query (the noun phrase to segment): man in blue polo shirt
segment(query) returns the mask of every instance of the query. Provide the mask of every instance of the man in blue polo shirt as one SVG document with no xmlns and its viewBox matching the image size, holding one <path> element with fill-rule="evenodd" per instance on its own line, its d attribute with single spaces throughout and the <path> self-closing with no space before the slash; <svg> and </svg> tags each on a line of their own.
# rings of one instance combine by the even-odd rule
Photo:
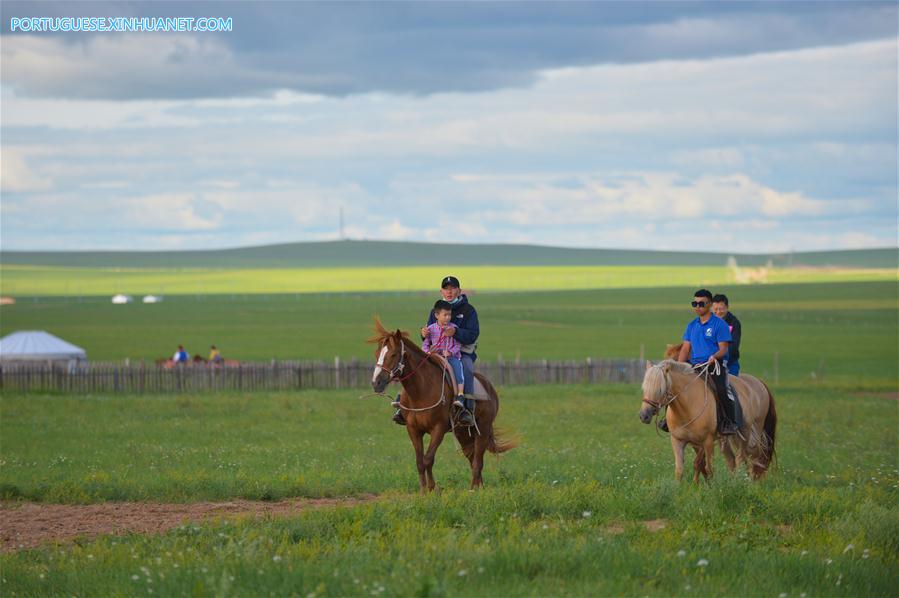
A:
<svg viewBox="0 0 899 598">
<path fill-rule="evenodd" d="M 725 361 L 732 338 L 729 326 L 726 322 L 711 313 L 712 293 L 706 289 L 700 289 L 695 293 L 691 305 L 698 317 L 687 325 L 683 338 L 684 342 L 677 361 L 690 361 L 696 369 L 708 363 L 708 375 L 714 384 L 718 398 L 718 413 L 724 416 L 719 429 L 722 434 L 736 434 L 735 415 L 735 407 L 727 393 L 727 371 Z"/>
</svg>

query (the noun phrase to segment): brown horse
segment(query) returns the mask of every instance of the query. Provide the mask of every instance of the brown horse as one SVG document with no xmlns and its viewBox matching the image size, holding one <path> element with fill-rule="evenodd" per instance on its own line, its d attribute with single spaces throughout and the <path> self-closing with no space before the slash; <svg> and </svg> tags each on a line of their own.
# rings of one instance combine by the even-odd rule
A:
<svg viewBox="0 0 899 598">
<path fill-rule="evenodd" d="M 648 362 L 643 384 L 643 406 L 639 414 L 641 421 L 648 424 L 661 408 L 667 407 L 666 417 L 675 459 L 675 473 L 677 480 L 682 478 L 685 446 L 692 445 L 696 453 L 694 464 L 694 481 L 698 481 L 701 472 L 707 479 L 712 476 L 712 461 L 715 439 L 719 440 L 730 472 L 734 470 L 738 463 L 745 463 L 751 476 L 757 480 L 765 475 L 774 457 L 777 417 L 774 400 L 767 386 L 759 380 L 746 374 L 727 378 L 737 392 L 744 418 L 744 424 L 737 434 L 729 437 L 718 437 L 717 413 L 714 392 L 702 375 L 697 374 L 689 364 L 667 359 L 654 366 Z"/>
<path fill-rule="evenodd" d="M 451 402 L 455 394 L 450 380 L 446 377 L 443 363 L 435 356 L 427 354 L 402 331 L 389 332 L 376 318 L 374 335 L 368 341 L 377 345 L 376 355 L 377 360 L 371 384 L 375 392 L 382 393 L 391 381 L 400 381 L 403 388 L 399 402 L 405 414 L 407 432 L 414 447 L 421 491 L 434 490 L 436 486 L 432 471 L 436 452 L 447 432 L 452 429 L 472 468 L 471 489 L 483 486 L 482 472 L 486 450 L 498 454 L 514 448 L 516 442 L 502 439 L 493 425 L 499 409 L 499 398 L 492 384 L 483 376 L 476 374 L 475 395 L 483 394 L 487 400 L 477 400 L 475 412 L 476 428 L 452 426 Z M 423 447 L 424 433 L 431 438 L 426 452 Z"/>
</svg>

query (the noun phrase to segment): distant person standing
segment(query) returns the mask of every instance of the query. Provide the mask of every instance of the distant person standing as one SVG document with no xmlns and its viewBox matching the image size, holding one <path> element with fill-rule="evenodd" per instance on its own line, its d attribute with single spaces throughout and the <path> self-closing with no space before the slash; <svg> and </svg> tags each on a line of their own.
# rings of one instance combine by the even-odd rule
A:
<svg viewBox="0 0 899 598">
<path fill-rule="evenodd" d="M 210 350 L 208 361 L 214 364 L 218 364 L 222 363 L 223 359 L 219 351 L 215 345 L 211 345 Z"/>
<path fill-rule="evenodd" d="M 722 294 L 716 294 L 712 300 L 712 310 L 715 315 L 725 321 L 728 325 L 730 329 L 732 339 L 730 344 L 726 363 L 729 375 L 739 376 L 740 366 L 739 362 L 740 352 L 739 352 L 741 337 L 741 322 L 734 314 L 729 311 L 729 301 L 726 295 Z"/>
<path fill-rule="evenodd" d="M 188 354 L 182 345 L 178 345 L 178 348 L 173 357 L 173 362 L 176 364 L 186 364 L 189 360 Z"/>
</svg>

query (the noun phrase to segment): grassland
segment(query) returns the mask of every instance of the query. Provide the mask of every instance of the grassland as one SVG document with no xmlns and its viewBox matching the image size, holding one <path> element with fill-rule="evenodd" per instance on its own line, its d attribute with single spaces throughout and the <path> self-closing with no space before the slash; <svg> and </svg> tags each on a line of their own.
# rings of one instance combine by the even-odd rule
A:
<svg viewBox="0 0 899 598">
<path fill-rule="evenodd" d="M 380 500 L 361 506 L 301 512 L 294 517 L 185 525 L 162 536 L 110 537 L 2 555 L 3 595 L 89 594 L 300 595 L 595 595 L 600 594 L 893 595 L 899 563 L 897 404 L 888 394 L 833 387 L 783 386 L 776 394 L 781 415 L 778 469 L 757 485 L 721 470 L 711 485 L 675 484 L 669 443 L 638 422 L 639 394 L 636 386 L 502 388 L 501 423 L 519 432 L 523 445 L 486 466 L 486 491 L 469 494 L 466 462 L 447 444 L 440 452 L 435 472 L 444 492 L 417 498 L 412 454 L 404 431 L 389 423 L 389 408 L 345 391 L 240 396 L 68 397 L 3 396 L 0 425 L 3 441 L 2 489 L 7 498 L 70 502 L 125 500 L 187 501 L 241 497 L 261 499 L 379 492 Z"/>
<path fill-rule="evenodd" d="M 780 416 L 777 468 L 760 484 L 725 473 L 721 458 L 711 485 L 675 484 L 669 442 L 638 422 L 639 390 L 636 386 L 503 387 L 500 424 L 519 434 L 522 446 L 486 465 L 484 492 L 468 493 L 468 466 L 448 440 L 437 457 L 438 495 L 419 497 L 411 448 L 404 431 L 389 422 L 390 408 L 374 399 L 360 400 L 356 391 L 187 396 L 56 396 L 4 394 L 0 399 L 0 497 L 13 501 L 61 502 L 230 500 L 379 495 L 371 504 L 298 512 L 289 517 L 189 523 L 159 536 L 104 537 L 0 555 L 0 591 L 4 595 L 560 595 L 893 595 L 899 579 L 898 341 L 899 293 L 894 276 L 884 281 L 723 286 L 744 325 L 743 368 L 773 382 Z M 389 326 L 413 329 L 420 324 L 436 294 L 428 292 L 376 293 L 169 295 L 163 304 L 112 306 L 107 298 L 39 297 L 0 308 L 0 330 L 45 329 L 86 348 L 91 359 L 147 359 L 170 354 L 179 342 L 200 353 L 212 342 L 237 359 L 366 357 L 372 350 L 364 341 L 376 312 Z M 658 356 L 666 343 L 678 340 L 691 314 L 688 304 L 696 279 L 686 287 L 479 293 L 472 296 L 481 316 L 481 359 L 580 359 L 587 356 Z"/>
<path fill-rule="evenodd" d="M 93 268 L 4 265 L 0 270 L 0 291 L 3 295 L 80 297 L 124 293 L 140 296 L 146 294 L 168 295 L 313 293 L 336 292 L 400 292 L 433 290 L 444 273 L 451 272 L 461 278 L 467 288 L 482 291 L 558 290 L 661 287 L 734 284 L 734 273 L 725 267 L 705 266 L 453 266 L 449 265 L 400 267 L 276 268 L 243 269 L 237 268 Z M 766 281 L 772 283 L 897 281 L 896 268 L 846 268 L 840 269 L 782 268 L 767 271 Z"/>
<path fill-rule="evenodd" d="M 5 335 L 14 330 L 44 329 L 85 348 L 92 360 L 147 359 L 171 355 L 179 342 L 192 352 L 205 354 L 210 344 L 217 344 L 227 357 L 241 360 L 368 358 L 372 348 L 364 342 L 370 331 L 372 314 L 379 314 L 388 326 L 410 330 L 420 326 L 436 294 L 427 293 L 282 295 L 229 295 L 167 298 L 162 304 L 114 306 L 105 299 L 40 298 L 0 307 L 0 332 Z M 865 282 L 849 284 L 822 283 L 715 287 L 729 294 L 734 312 L 743 320 L 743 368 L 773 382 L 812 382 L 812 378 L 844 383 L 893 384 L 899 378 L 897 352 L 899 302 L 896 282 Z M 688 303 L 694 287 L 553 292 L 482 293 L 471 296 L 481 318 L 480 359 L 494 361 L 500 353 L 507 359 L 582 359 L 586 357 L 637 357 L 642 349 L 649 359 L 660 357 L 666 343 L 678 341 L 692 313 Z"/>
<path fill-rule="evenodd" d="M 0 555 L 3 595 L 182 595 L 594 595 L 601 594 L 892 595 L 899 577 L 899 464 L 897 460 L 897 289 L 894 281 L 851 284 L 800 284 L 726 288 L 744 324 L 744 367 L 772 381 L 774 351 L 778 354 L 779 466 L 759 484 L 725 473 L 719 457 L 717 479 L 703 487 L 674 483 L 668 441 L 637 421 L 639 391 L 636 386 L 503 388 L 500 424 L 519 433 L 523 445 L 486 466 L 486 491 L 469 494 L 467 465 L 449 440 L 439 454 L 436 472 L 443 493 L 419 498 L 410 445 L 404 432 L 389 422 L 389 407 L 352 391 L 210 396 L 2 396 L 0 496 L 8 500 L 75 503 L 106 501 L 193 501 L 379 495 L 372 504 L 299 512 L 289 517 L 187 524 L 160 536 L 106 537 Z M 231 356 L 248 359 L 367 355 L 365 339 L 373 312 L 395 327 L 415 328 L 434 296 L 430 293 L 170 297 L 163 304 L 113 306 L 105 300 L 39 299 L 2 307 L 2 329 L 45 328 L 87 348 L 91 358 L 152 357 L 183 341 L 192 349 L 215 341 Z M 689 315 L 687 288 L 475 294 L 482 321 L 482 356 L 564 358 L 635 355 L 643 344 L 649 356 L 679 336 Z"/>
</svg>

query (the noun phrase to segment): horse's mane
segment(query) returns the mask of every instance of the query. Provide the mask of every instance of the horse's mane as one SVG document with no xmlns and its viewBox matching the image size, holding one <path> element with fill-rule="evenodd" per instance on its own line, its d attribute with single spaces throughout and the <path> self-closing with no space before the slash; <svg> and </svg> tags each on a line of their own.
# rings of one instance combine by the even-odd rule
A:
<svg viewBox="0 0 899 598">
<path fill-rule="evenodd" d="M 671 380 L 668 374 L 672 371 L 682 374 L 689 374 L 694 372 L 690 364 L 676 361 L 672 359 L 667 359 L 648 368 L 645 375 L 642 387 L 644 396 L 649 397 L 663 397 L 668 395 L 671 389 Z"/>
<path fill-rule="evenodd" d="M 396 334 L 396 332 L 400 333 L 401 337 L 407 340 L 411 340 L 407 331 L 399 331 L 392 332 L 386 329 L 383 325 L 379 317 L 375 315 L 374 322 L 374 334 L 366 340 L 369 343 L 380 345 Z"/>
</svg>

